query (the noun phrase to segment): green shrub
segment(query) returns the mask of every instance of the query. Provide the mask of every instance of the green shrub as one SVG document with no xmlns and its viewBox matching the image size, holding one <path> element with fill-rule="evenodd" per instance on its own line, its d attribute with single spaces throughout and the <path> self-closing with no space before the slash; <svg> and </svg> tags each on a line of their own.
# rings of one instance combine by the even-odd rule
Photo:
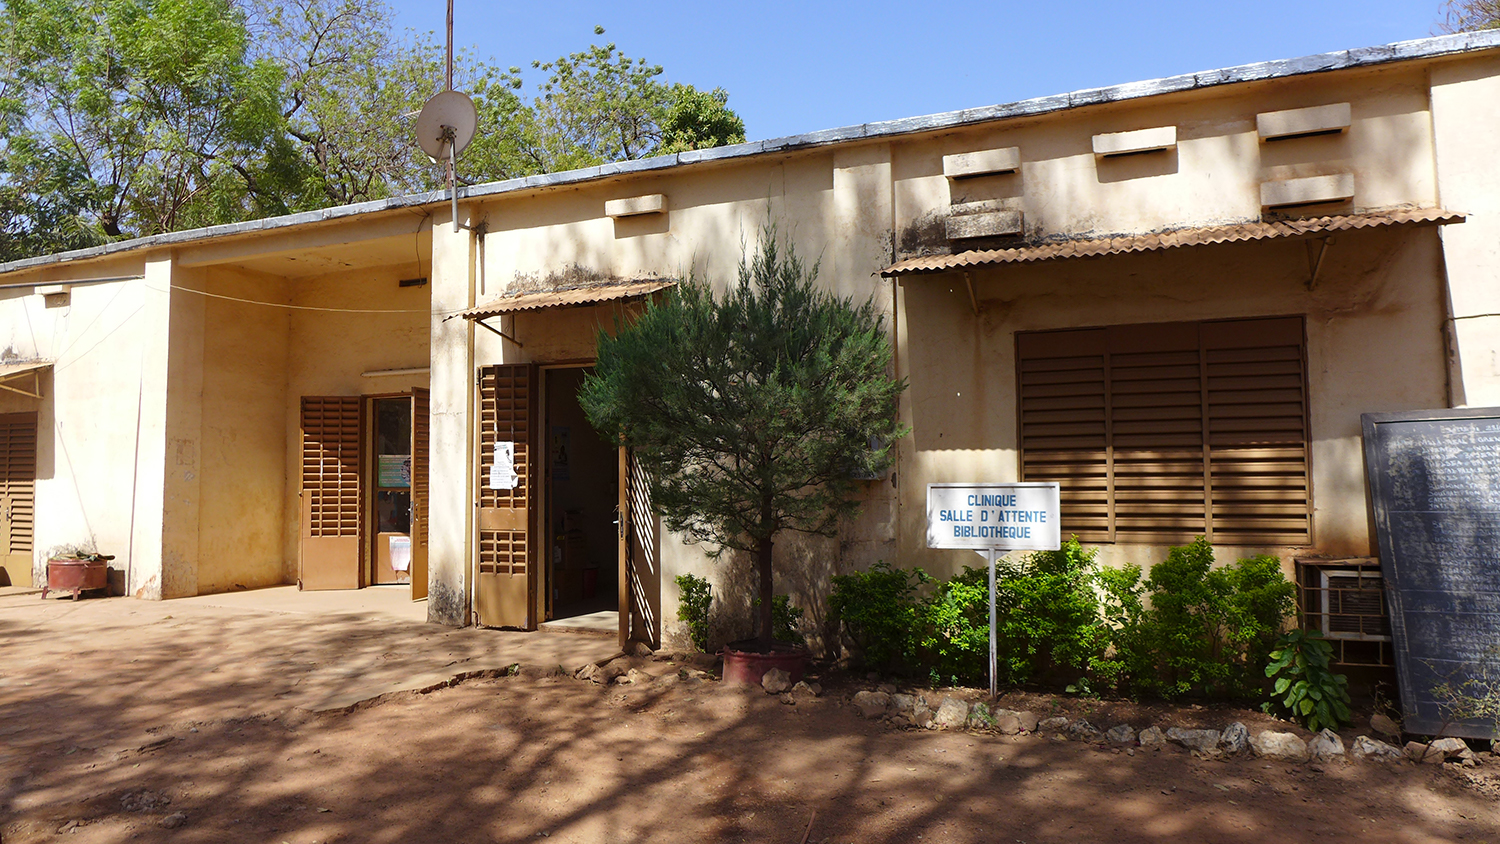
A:
<svg viewBox="0 0 1500 844">
<path fill-rule="evenodd" d="M 1107 642 L 1107 632 L 1100 615 L 1100 601 L 1095 590 L 1097 549 L 1086 549 L 1073 537 L 1057 551 L 1040 551 L 1027 556 L 1017 570 L 997 572 L 997 623 L 998 679 L 1008 684 L 1020 684 L 1056 671 L 1066 671 L 1070 680 L 1087 670 Z"/>
<path fill-rule="evenodd" d="M 1281 637 L 1265 669 L 1265 677 L 1275 678 L 1274 693 L 1282 708 L 1314 732 L 1327 728 L 1335 730 L 1351 722 L 1350 699 L 1347 690 L 1347 677 L 1329 670 L 1332 646 L 1315 632 L 1292 630 Z"/>
<path fill-rule="evenodd" d="M 772 600 L 772 633 L 775 641 L 805 646 L 806 642 L 804 635 L 796 628 L 805 612 L 803 608 L 793 606 L 790 602 L 790 597 L 786 595 L 775 595 Z M 761 600 L 756 596 L 752 601 L 752 609 L 758 608 Z"/>
<path fill-rule="evenodd" d="M 945 581 L 938 582 L 931 595 L 916 607 L 916 656 L 922 665 L 955 683 L 959 680 L 977 682 L 987 678 L 989 643 L 987 571 L 966 566 L 962 572 Z"/>
<path fill-rule="evenodd" d="M 917 590 L 919 585 L 932 579 L 920 569 L 897 569 L 879 561 L 867 571 L 833 576 L 830 609 L 861 653 L 865 664 L 880 669 L 900 669 L 908 666 L 917 634 Z"/>
<path fill-rule="evenodd" d="M 676 577 L 675 581 L 681 592 L 677 614 L 678 619 L 686 623 L 690 637 L 695 647 L 704 652 L 708 651 L 710 630 L 710 611 L 712 603 L 712 591 L 708 580 L 689 574 L 683 574 Z"/>
<path fill-rule="evenodd" d="M 1101 576 L 1111 649 L 1107 657 L 1095 661 L 1096 673 L 1115 687 L 1173 698 L 1188 694 L 1228 697 L 1255 695 L 1261 685 L 1258 673 L 1291 611 L 1294 588 L 1281 573 L 1279 560 L 1270 556 L 1251 557 L 1215 570 L 1212 547 L 1201 537 L 1190 544 L 1172 548 L 1166 560 L 1154 566 L 1144 583 L 1139 582 L 1140 570 L 1129 568 Z"/>
</svg>

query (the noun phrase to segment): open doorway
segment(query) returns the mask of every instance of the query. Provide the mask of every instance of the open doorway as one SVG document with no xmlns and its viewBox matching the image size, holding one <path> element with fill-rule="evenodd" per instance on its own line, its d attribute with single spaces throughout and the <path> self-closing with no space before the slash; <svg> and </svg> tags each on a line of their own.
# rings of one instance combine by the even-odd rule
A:
<svg viewBox="0 0 1500 844">
<path fill-rule="evenodd" d="M 544 517 L 544 559 L 546 563 L 546 618 L 550 620 L 574 618 L 594 613 L 618 613 L 618 542 L 616 536 L 616 511 L 619 500 L 619 450 L 604 441 L 589 423 L 578 402 L 578 391 L 590 367 L 572 366 L 544 369 L 545 418 L 543 428 L 545 446 Z"/>
</svg>

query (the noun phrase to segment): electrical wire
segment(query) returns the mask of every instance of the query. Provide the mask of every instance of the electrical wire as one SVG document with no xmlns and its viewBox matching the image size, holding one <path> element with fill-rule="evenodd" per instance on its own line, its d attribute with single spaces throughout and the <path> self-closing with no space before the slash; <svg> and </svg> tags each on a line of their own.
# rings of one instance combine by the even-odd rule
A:
<svg viewBox="0 0 1500 844">
<path fill-rule="evenodd" d="M 209 292 L 171 284 L 171 291 L 189 292 L 211 298 L 247 304 L 307 311 L 334 313 L 377 314 L 419 314 L 431 316 L 447 316 L 462 313 L 463 309 L 445 312 L 435 312 L 425 309 L 371 309 L 343 308 L 297 305 L 248 299 Z M 147 289 L 167 294 L 167 290 L 147 285 Z"/>
</svg>

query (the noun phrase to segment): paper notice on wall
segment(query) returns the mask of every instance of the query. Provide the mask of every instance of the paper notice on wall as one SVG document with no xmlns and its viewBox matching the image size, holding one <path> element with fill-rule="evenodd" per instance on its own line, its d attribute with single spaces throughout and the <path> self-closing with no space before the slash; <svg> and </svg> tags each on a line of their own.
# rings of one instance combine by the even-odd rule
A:
<svg viewBox="0 0 1500 844">
<path fill-rule="evenodd" d="M 390 536 L 389 541 L 389 558 L 391 567 L 394 571 L 401 572 L 409 571 L 411 564 L 411 538 L 407 536 Z"/>
<path fill-rule="evenodd" d="M 514 455 L 514 443 L 509 441 L 496 441 L 494 445 L 493 461 L 489 471 L 488 488 L 509 490 L 518 487 L 519 479 L 515 470 Z"/>
</svg>

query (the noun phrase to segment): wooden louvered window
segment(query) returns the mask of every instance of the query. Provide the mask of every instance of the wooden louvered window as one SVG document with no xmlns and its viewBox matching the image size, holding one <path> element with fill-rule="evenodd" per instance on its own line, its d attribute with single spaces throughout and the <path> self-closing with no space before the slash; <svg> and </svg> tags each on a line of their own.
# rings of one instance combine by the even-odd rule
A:
<svg viewBox="0 0 1500 844">
<path fill-rule="evenodd" d="M 1220 545 L 1300 545 L 1310 543 L 1305 339 L 1301 317 L 1158 324 L 1018 333 L 1017 346 L 1022 476 L 1026 481 L 1058 481 L 1061 488 L 1063 534 L 1076 534 L 1081 541 L 1156 544 L 1180 543 L 1201 535 Z"/>
<path fill-rule="evenodd" d="M 0 530 L 0 556 L 8 555 L 22 558 L 29 567 L 32 554 L 35 519 L 35 491 L 37 440 L 37 413 L 0 414 Z"/>
<path fill-rule="evenodd" d="M 360 491 L 360 396 L 309 396 L 302 398 L 301 423 L 303 436 L 302 457 L 302 485 L 308 521 L 305 531 L 307 537 L 355 537 L 360 535 L 361 500 Z"/>
<path fill-rule="evenodd" d="M 521 575 L 529 572 L 529 512 L 531 480 L 531 420 L 533 411 L 532 374 L 527 365 L 494 365 L 481 369 L 479 388 L 480 426 L 479 505 L 481 509 L 478 562 L 481 574 Z M 494 448 L 497 440 L 513 443 L 514 470 L 519 480 L 514 489 L 494 489 L 487 483 L 494 460 Z M 502 511 L 506 514 L 495 523 L 486 524 L 485 511 Z"/>
</svg>

